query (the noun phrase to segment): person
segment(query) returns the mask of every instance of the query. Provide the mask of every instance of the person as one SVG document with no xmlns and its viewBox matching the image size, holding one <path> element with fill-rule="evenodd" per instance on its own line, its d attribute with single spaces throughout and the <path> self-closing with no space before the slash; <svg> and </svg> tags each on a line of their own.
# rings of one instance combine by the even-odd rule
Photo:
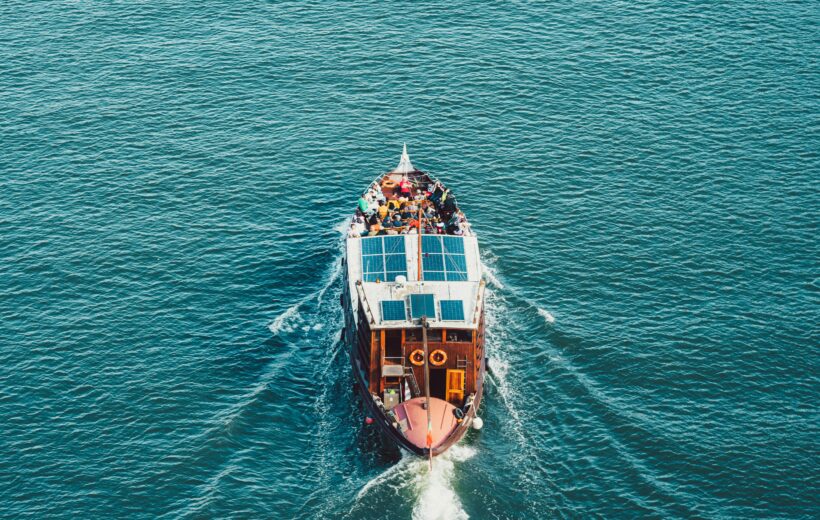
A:
<svg viewBox="0 0 820 520">
<path fill-rule="evenodd" d="M 445 234 L 445 226 L 443 222 L 439 221 L 436 224 L 436 233 L 439 234 Z"/>
<path fill-rule="evenodd" d="M 369 236 L 375 236 L 379 234 L 382 230 L 380 223 L 379 224 L 378 219 L 375 223 L 371 222 L 369 234 Z"/>
<path fill-rule="evenodd" d="M 443 200 L 441 211 L 444 218 L 449 220 L 452 215 L 458 211 L 457 203 L 455 197 L 451 194 Z"/>
<path fill-rule="evenodd" d="M 401 202 L 395 199 L 392 199 L 387 202 L 388 209 L 392 211 L 398 210 L 401 206 Z"/>
<path fill-rule="evenodd" d="M 435 188 L 430 198 L 433 203 L 437 205 L 441 199 L 444 193 L 443 187 L 440 182 L 436 182 Z"/>
<path fill-rule="evenodd" d="M 358 237 L 362 236 L 366 234 L 366 229 L 363 218 L 359 216 L 356 216 L 351 224 L 351 231 L 350 236 L 354 236 Z"/>
<path fill-rule="evenodd" d="M 380 202 L 379 205 L 377 212 L 378 211 L 379 218 L 383 220 L 387 217 L 389 211 L 387 206 L 385 202 Z"/>
<path fill-rule="evenodd" d="M 379 205 L 375 198 L 376 197 L 369 194 L 368 195 L 367 199 L 368 203 L 368 214 L 374 214 L 378 211 Z"/>
<path fill-rule="evenodd" d="M 399 184 L 401 196 L 409 199 L 411 195 L 411 184 L 409 180 L 405 174 Z"/>
<path fill-rule="evenodd" d="M 363 193 L 359 198 L 358 201 L 358 210 L 363 214 L 367 212 L 369 206 L 368 202 L 365 197 Z"/>
<path fill-rule="evenodd" d="M 379 203 L 386 202 L 386 198 L 381 188 L 380 184 L 376 183 L 375 182 L 373 189 L 373 193 L 374 191 L 375 198 Z"/>
<path fill-rule="evenodd" d="M 393 227 L 398 228 L 403 226 L 401 216 L 397 211 L 393 216 Z"/>
<path fill-rule="evenodd" d="M 389 215 L 386 215 L 382 221 L 381 224 L 383 228 L 388 229 L 392 228 L 394 227 L 393 220 Z"/>
</svg>

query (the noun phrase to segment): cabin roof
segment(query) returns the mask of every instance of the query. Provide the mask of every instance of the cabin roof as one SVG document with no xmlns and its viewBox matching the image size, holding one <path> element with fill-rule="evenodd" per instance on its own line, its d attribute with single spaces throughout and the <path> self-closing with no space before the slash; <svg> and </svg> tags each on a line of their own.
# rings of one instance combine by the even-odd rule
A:
<svg viewBox="0 0 820 520">
<path fill-rule="evenodd" d="M 427 317 L 430 328 L 450 328 L 473 329 L 478 328 L 484 287 L 483 282 L 421 282 L 415 281 L 402 284 L 392 283 L 364 283 L 356 284 L 358 300 L 363 306 L 372 328 L 377 329 L 405 328 L 419 326 L 421 314 Z M 398 314 L 386 304 L 383 302 L 395 302 L 399 308 Z"/>
<path fill-rule="evenodd" d="M 458 237 L 434 235 L 395 235 L 380 237 L 348 237 L 347 242 L 346 266 L 351 295 L 364 306 L 373 328 L 406 328 L 414 325 L 419 317 L 413 318 L 413 303 L 420 301 L 414 295 L 424 294 L 433 295 L 432 309 L 427 309 L 426 315 L 432 327 L 476 328 L 478 324 L 483 294 L 482 271 L 476 236 Z M 404 301 L 404 314 L 399 313 L 404 319 L 395 319 L 396 315 L 385 315 L 384 302 Z M 457 319 L 459 304 L 454 302 L 462 302 L 463 319 Z M 440 241 L 440 253 L 430 245 Z M 419 247 L 421 241 L 422 258 L 419 262 Z M 442 267 L 443 271 L 430 269 Z"/>
</svg>

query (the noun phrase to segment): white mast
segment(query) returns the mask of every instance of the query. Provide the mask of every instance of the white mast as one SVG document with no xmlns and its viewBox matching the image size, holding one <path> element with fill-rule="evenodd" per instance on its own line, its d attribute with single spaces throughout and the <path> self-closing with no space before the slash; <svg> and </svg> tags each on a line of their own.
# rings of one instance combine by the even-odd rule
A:
<svg viewBox="0 0 820 520">
<path fill-rule="evenodd" d="M 403 150 L 400 161 L 398 165 L 393 171 L 392 173 L 408 174 L 414 172 L 415 170 L 410 160 L 407 150 L 406 142 L 403 147 Z"/>
</svg>

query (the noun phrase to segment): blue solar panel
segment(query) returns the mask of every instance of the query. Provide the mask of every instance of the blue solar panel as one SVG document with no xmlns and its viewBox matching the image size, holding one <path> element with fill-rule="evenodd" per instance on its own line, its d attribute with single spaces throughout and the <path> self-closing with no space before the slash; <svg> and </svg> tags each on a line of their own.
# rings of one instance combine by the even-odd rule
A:
<svg viewBox="0 0 820 520">
<path fill-rule="evenodd" d="M 448 254 L 465 254 L 464 242 L 462 237 L 442 236 L 444 248 L 444 252 Z"/>
<path fill-rule="evenodd" d="M 410 294 L 411 314 L 412 318 L 416 319 L 425 316 L 431 319 L 435 319 L 436 315 L 435 310 L 435 300 L 434 295 L 430 294 Z"/>
<path fill-rule="evenodd" d="M 406 270 L 407 261 L 405 254 L 392 254 L 388 255 L 385 255 L 385 267 L 387 271 L 401 271 Z"/>
<path fill-rule="evenodd" d="M 370 255 L 362 257 L 363 273 L 384 273 L 384 257 L 381 255 Z"/>
<path fill-rule="evenodd" d="M 434 235 L 424 235 L 422 238 L 422 248 L 423 252 L 428 253 L 442 253 L 441 237 Z"/>
<path fill-rule="evenodd" d="M 380 255 L 383 254 L 383 250 L 382 237 L 373 237 L 369 238 L 363 238 L 361 246 L 363 255 L 372 255 L 376 254 Z"/>
<path fill-rule="evenodd" d="M 383 321 L 402 321 L 406 320 L 406 315 L 405 304 L 403 300 L 381 300 L 382 312 L 382 317 Z"/>
<path fill-rule="evenodd" d="M 423 256 L 422 260 L 424 273 L 428 273 L 430 271 L 444 271 L 444 263 L 443 258 L 441 254 L 437 254 L 425 253 L 423 251 Z"/>
<path fill-rule="evenodd" d="M 463 300 L 440 300 L 441 314 L 441 320 L 446 321 L 464 321 L 465 317 Z"/>
<path fill-rule="evenodd" d="M 464 281 L 468 280 L 465 249 L 463 237 L 447 236 L 425 235 L 422 239 L 422 264 L 424 280 L 433 281 Z"/>
<path fill-rule="evenodd" d="M 397 276 L 407 276 L 407 265 L 404 236 L 379 236 L 375 237 L 362 238 L 361 249 L 362 280 L 366 282 L 393 282 Z"/>
<path fill-rule="evenodd" d="M 405 255 L 405 243 L 404 236 L 383 236 L 384 244 L 384 252 L 387 254 L 398 254 Z"/>
</svg>

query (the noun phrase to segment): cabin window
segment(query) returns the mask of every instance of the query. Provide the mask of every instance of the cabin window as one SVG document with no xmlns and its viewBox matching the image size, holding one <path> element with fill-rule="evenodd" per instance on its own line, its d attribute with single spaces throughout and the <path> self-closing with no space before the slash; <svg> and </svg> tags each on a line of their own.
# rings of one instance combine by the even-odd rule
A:
<svg viewBox="0 0 820 520">
<path fill-rule="evenodd" d="M 457 330 L 447 329 L 446 338 L 447 342 L 472 342 L 472 330 Z"/>
<path fill-rule="evenodd" d="M 423 340 L 422 332 L 422 328 L 413 328 L 411 329 L 405 329 L 405 341 L 416 342 Z"/>
<path fill-rule="evenodd" d="M 425 235 L 422 238 L 422 259 L 423 279 L 429 281 L 464 281 L 468 280 L 466 257 L 463 237 L 449 236 Z"/>
<path fill-rule="evenodd" d="M 378 236 L 361 239 L 362 280 L 366 282 L 387 281 L 392 283 L 398 275 L 407 277 L 407 263 L 404 236 Z"/>
</svg>

